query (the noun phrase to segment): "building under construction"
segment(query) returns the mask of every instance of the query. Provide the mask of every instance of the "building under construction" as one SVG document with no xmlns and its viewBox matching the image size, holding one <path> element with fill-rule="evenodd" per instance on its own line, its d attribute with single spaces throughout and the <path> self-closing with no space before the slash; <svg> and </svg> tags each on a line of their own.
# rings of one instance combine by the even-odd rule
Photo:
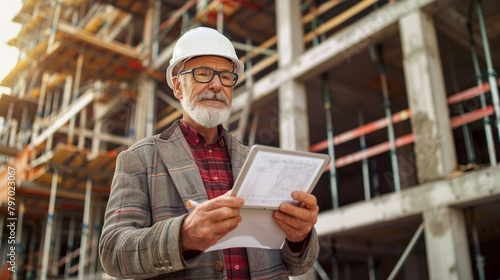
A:
<svg viewBox="0 0 500 280">
<path fill-rule="evenodd" d="M 18 36 L 8 43 L 20 50 L 18 63 L 0 84 L 12 89 L 11 95 L 1 94 L 0 108 L 3 124 L 0 133 L 0 254 L 0 266 L 11 279 L 100 279 L 105 277 L 99 260 L 97 247 L 117 154 L 142 138 L 159 133 L 182 116 L 182 108 L 164 79 L 176 40 L 189 29 L 200 25 L 215 28 L 231 40 L 246 68 L 233 93 L 232 115 L 225 127 L 247 145 L 260 144 L 329 154 L 332 160 L 313 192 L 321 209 L 316 227 L 322 249 L 314 269 L 303 279 L 480 279 L 500 279 L 500 122 L 500 109 L 497 71 L 500 67 L 500 2 L 496 0 L 191 0 L 49 0 L 24 0 L 23 7 L 12 20 L 23 25 Z"/>
</svg>

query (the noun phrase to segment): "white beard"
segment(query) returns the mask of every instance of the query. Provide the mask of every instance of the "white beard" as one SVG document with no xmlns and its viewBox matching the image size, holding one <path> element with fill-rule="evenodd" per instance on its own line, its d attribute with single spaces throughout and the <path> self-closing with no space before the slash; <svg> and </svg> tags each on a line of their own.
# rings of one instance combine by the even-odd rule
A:
<svg viewBox="0 0 500 280">
<path fill-rule="evenodd" d="M 197 96 L 194 100 L 187 100 L 190 98 L 187 96 L 180 101 L 185 113 L 191 117 L 194 121 L 203 126 L 209 128 L 214 128 L 228 120 L 230 116 L 231 112 L 231 105 L 227 97 L 222 93 L 215 93 L 210 91 L 206 91 L 201 94 Z M 206 99 L 216 99 L 222 101 L 226 103 L 227 107 L 223 109 L 219 109 L 215 108 L 202 106 L 197 104 L 200 101 Z"/>
</svg>

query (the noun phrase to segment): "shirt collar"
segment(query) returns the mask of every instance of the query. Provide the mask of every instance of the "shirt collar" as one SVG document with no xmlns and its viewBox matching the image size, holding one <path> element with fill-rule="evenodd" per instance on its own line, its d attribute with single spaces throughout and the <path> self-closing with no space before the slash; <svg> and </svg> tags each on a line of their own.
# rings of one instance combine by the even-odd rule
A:
<svg viewBox="0 0 500 280">
<path fill-rule="evenodd" d="M 205 147 L 210 144 L 207 143 L 207 139 L 200 134 L 197 130 L 190 126 L 182 119 L 181 118 L 180 125 L 181 129 L 185 138 L 190 146 L 191 147 Z M 216 141 L 213 145 L 216 143 L 219 147 L 223 147 L 225 146 L 224 141 L 224 130 L 222 125 L 218 125 L 220 126 L 217 126 L 219 136 Z"/>
</svg>

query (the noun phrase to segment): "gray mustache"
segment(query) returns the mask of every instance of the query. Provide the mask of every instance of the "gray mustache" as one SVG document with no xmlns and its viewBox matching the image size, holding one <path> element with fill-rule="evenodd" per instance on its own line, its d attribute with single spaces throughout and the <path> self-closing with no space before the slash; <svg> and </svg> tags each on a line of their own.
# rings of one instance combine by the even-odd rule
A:
<svg viewBox="0 0 500 280">
<path fill-rule="evenodd" d="M 211 91 L 206 91 L 197 96 L 196 101 L 206 100 L 209 99 L 221 101 L 225 103 L 229 106 L 230 106 L 229 100 L 228 100 L 227 96 L 222 93 L 215 93 Z"/>
</svg>

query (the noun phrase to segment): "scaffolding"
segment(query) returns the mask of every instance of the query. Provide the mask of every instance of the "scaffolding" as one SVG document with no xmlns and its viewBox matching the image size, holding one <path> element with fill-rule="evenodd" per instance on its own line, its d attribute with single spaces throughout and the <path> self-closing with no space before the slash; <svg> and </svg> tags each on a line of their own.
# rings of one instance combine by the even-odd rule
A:
<svg viewBox="0 0 500 280">
<path fill-rule="evenodd" d="M 22 10 L 12 19 L 23 26 L 17 37 L 8 42 L 20 50 L 19 62 L 0 84 L 12 88 L 12 95 L 0 95 L 0 115 L 3 119 L 0 135 L 1 264 L 7 261 L 9 230 L 5 227 L 10 218 L 16 217 L 16 271 L 11 273 L 11 279 L 99 279 L 105 275 L 99 261 L 97 247 L 117 155 L 142 138 L 160 133 L 182 115 L 182 108 L 166 84 L 164 74 L 178 38 L 189 29 L 200 25 L 215 28 L 231 40 L 245 66 L 245 72 L 234 88 L 231 117 L 224 126 L 240 141 L 329 154 L 332 160 L 314 191 L 321 210 L 316 228 L 323 248 L 312 275 L 323 279 L 487 279 L 500 272 L 493 264 L 500 239 L 500 195 L 498 153 L 500 145 L 498 83 L 495 67 L 500 67 L 499 6 L 496 0 L 447 1 L 427 0 L 329 0 L 223 0 L 149 1 L 87 0 L 24 0 Z M 15 190 L 8 188 L 9 182 L 15 183 Z"/>
</svg>

